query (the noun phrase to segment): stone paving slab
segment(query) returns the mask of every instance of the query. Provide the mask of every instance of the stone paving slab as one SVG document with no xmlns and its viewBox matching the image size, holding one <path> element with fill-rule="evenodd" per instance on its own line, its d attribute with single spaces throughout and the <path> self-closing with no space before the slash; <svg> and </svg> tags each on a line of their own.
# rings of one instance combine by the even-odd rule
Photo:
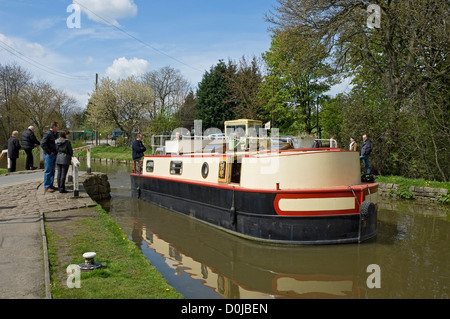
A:
<svg viewBox="0 0 450 319">
<path fill-rule="evenodd" d="M 56 191 L 52 193 L 44 191 L 42 178 L 36 179 L 37 174 L 29 174 L 29 180 L 24 179 L 23 174 L 18 174 L 16 179 L 11 173 L 8 177 L 0 176 L 0 299 L 31 299 L 48 298 L 48 283 L 49 277 L 47 263 L 45 234 L 43 230 L 43 217 L 45 213 L 67 211 L 74 209 L 97 206 L 96 202 L 91 199 L 88 194 L 80 191 L 79 196 L 75 198 L 72 192 L 62 194 Z M 68 184 L 68 191 L 72 186 Z"/>
<path fill-rule="evenodd" d="M 40 217 L 38 213 L 19 216 L 14 216 L 0 219 L 0 299 L 36 299 L 45 298 L 44 287 L 45 280 L 44 259 L 42 247 L 43 243 L 41 234 Z"/>
</svg>

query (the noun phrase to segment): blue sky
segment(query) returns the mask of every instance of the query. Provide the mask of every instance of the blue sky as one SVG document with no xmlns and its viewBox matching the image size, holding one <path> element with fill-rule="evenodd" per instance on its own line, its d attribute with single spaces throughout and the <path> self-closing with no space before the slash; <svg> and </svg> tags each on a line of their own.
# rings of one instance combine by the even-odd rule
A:
<svg viewBox="0 0 450 319">
<path fill-rule="evenodd" d="M 243 56 L 258 56 L 270 47 L 269 23 L 265 22 L 265 15 L 277 5 L 277 0 L 158 0 L 78 0 L 81 10 L 79 28 L 69 28 L 66 21 L 75 11 L 66 11 L 73 1 L 69 0 L 0 0 L 0 64 L 6 64 L 15 61 L 33 74 L 36 80 L 46 80 L 55 87 L 63 89 L 79 101 L 79 106 L 84 107 L 88 97 L 95 85 L 95 74 L 116 78 L 157 70 L 165 66 L 170 66 L 179 70 L 184 77 L 190 81 L 194 90 L 206 71 L 220 60 L 238 60 Z"/>
</svg>

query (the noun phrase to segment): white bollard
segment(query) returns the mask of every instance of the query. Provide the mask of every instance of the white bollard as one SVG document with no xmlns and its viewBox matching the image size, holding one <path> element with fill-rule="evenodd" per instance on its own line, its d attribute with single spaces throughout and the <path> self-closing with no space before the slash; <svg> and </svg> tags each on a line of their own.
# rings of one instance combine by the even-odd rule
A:
<svg viewBox="0 0 450 319">
<path fill-rule="evenodd" d="M 80 264 L 79 266 L 81 270 L 86 271 L 93 270 L 102 267 L 102 264 L 100 263 L 96 263 L 95 261 L 96 253 L 94 252 L 87 252 L 83 254 L 83 256 L 85 259 L 85 263 Z"/>
</svg>

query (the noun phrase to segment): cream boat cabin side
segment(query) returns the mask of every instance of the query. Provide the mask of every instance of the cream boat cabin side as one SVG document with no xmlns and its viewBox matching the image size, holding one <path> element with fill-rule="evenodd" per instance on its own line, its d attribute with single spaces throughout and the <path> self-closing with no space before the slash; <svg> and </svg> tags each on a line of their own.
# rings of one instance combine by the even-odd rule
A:
<svg viewBox="0 0 450 319">
<path fill-rule="evenodd" d="M 142 162 L 142 168 L 131 174 L 132 196 L 141 199 L 153 202 L 159 205 L 190 216 L 240 236 L 251 239 L 275 243 L 298 244 L 321 244 L 359 242 L 374 237 L 377 231 L 377 183 L 361 183 L 359 156 L 357 152 L 346 151 L 336 148 L 316 148 L 277 150 L 240 150 L 236 148 L 228 152 L 228 140 L 218 142 L 187 140 L 187 144 L 176 141 L 177 146 L 172 151 L 171 155 L 159 155 L 145 156 Z M 210 144 L 219 145 L 213 153 L 198 152 L 212 149 Z M 218 148 L 225 152 L 217 152 Z"/>
</svg>

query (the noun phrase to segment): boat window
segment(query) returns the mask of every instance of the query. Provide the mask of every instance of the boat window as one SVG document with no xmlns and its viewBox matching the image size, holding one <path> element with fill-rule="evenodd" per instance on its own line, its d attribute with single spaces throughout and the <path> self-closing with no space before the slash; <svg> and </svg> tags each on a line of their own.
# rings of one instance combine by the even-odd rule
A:
<svg viewBox="0 0 450 319">
<path fill-rule="evenodd" d="M 209 166 L 207 162 L 204 162 L 201 169 L 201 173 L 203 178 L 206 179 L 209 173 Z"/>
<path fill-rule="evenodd" d="M 149 160 L 148 162 L 147 160 L 146 168 L 147 172 L 153 172 L 154 168 L 154 162 L 153 160 Z"/>
<path fill-rule="evenodd" d="M 170 174 L 173 175 L 181 175 L 182 173 L 182 167 L 183 165 L 182 161 L 171 161 L 170 164 Z"/>
<path fill-rule="evenodd" d="M 238 134 L 242 137 L 243 136 L 245 136 L 246 132 L 246 126 L 244 125 L 227 125 L 226 127 L 226 131 L 227 137 L 229 137 Z"/>
</svg>

